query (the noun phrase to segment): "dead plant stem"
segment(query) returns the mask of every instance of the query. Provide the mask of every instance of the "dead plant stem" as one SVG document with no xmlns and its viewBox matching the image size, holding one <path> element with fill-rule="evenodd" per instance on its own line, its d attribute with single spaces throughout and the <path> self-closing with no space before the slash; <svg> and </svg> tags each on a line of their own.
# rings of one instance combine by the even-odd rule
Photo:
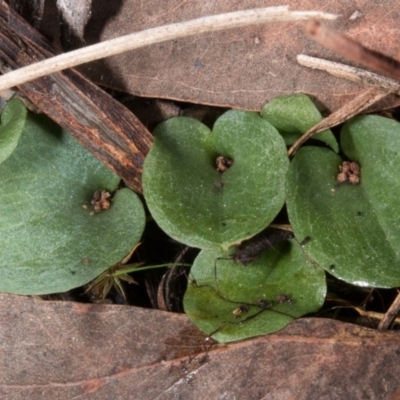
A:
<svg viewBox="0 0 400 400">
<path fill-rule="evenodd" d="M 184 22 L 153 28 L 123 36 L 80 49 L 59 55 L 51 58 L 19 69 L 8 73 L 0 77 L 0 91 L 7 89 L 61 70 L 74 67 L 82 64 L 146 46 L 166 41 L 203 33 L 241 27 L 269 22 L 281 22 L 317 19 L 334 20 L 336 15 L 315 11 L 289 11 L 288 6 L 279 6 L 246 10 L 199 18 Z"/>
</svg>

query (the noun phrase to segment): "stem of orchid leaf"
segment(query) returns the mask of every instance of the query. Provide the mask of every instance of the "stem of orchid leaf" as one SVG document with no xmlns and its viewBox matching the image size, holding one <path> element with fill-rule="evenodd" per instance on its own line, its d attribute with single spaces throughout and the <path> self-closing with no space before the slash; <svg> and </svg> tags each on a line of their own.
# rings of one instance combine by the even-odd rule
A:
<svg viewBox="0 0 400 400">
<path fill-rule="evenodd" d="M 193 264 L 175 263 L 169 263 L 167 264 L 163 264 L 150 266 L 142 267 L 134 267 L 116 271 L 110 274 L 113 277 L 115 277 L 129 273 L 143 271 L 157 268 L 170 267 L 174 266 L 179 267 L 191 267 L 192 265 Z"/>
</svg>

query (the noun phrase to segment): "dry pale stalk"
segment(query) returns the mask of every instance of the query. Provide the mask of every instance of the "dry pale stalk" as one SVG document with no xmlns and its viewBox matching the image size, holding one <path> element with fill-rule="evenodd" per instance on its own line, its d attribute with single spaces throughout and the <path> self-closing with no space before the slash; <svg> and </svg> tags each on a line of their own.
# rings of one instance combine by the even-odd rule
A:
<svg viewBox="0 0 400 400">
<path fill-rule="evenodd" d="M 314 135 L 346 121 L 352 117 L 360 113 L 387 95 L 387 92 L 379 88 L 369 88 L 362 92 L 357 96 L 342 107 L 321 121 L 310 129 L 295 142 L 288 151 L 288 155 L 291 156 L 295 153 L 302 144 Z"/>
<path fill-rule="evenodd" d="M 359 82 L 368 85 L 379 87 L 393 93 L 400 95 L 400 83 L 393 79 L 362 69 L 343 64 L 301 54 L 296 57 L 299 64 L 308 67 L 325 71 L 334 76 L 355 82 Z"/>
<path fill-rule="evenodd" d="M 315 11 L 289 11 L 288 6 L 278 6 L 240 11 L 200 18 L 180 23 L 171 24 L 134 33 L 59 55 L 32 65 L 10 72 L 0 77 L 0 91 L 13 87 L 49 74 L 73 67 L 92 61 L 107 57 L 153 44 L 198 34 L 270 22 L 283 22 L 316 19 L 334 20 L 336 15 Z"/>
</svg>

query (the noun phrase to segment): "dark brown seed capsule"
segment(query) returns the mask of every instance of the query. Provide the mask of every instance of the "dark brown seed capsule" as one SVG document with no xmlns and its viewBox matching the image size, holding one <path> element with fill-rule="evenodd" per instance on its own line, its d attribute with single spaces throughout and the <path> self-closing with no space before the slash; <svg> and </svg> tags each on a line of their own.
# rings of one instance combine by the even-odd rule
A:
<svg viewBox="0 0 400 400">
<path fill-rule="evenodd" d="M 222 173 L 229 169 L 233 164 L 233 160 L 229 158 L 222 156 L 218 156 L 215 160 L 215 164 L 217 171 L 218 171 Z"/>
</svg>

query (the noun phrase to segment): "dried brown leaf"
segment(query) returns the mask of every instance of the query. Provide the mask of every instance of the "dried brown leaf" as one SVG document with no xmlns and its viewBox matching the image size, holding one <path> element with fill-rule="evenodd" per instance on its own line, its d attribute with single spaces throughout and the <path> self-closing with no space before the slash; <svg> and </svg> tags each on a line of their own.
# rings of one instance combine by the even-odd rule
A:
<svg viewBox="0 0 400 400">
<path fill-rule="evenodd" d="M 346 81 L 297 65 L 296 56 L 301 53 L 346 63 L 344 59 L 307 38 L 304 32 L 305 22 L 277 23 L 231 30 L 194 37 L 153 46 L 95 63 L 82 68 L 94 79 L 107 86 L 143 96 L 166 98 L 222 106 L 258 110 L 270 99 L 281 94 L 302 92 L 313 96 L 328 109 L 334 111 L 365 89 L 361 84 Z M 114 11 L 113 18 L 98 27 L 92 22 L 85 41 L 90 43 L 156 26 L 229 11 L 275 5 L 272 1 L 250 0 L 213 2 L 209 0 L 183 2 L 179 0 L 167 0 L 161 8 L 158 1 L 138 2 L 134 0 L 125 0 Z M 395 0 L 386 0 L 384 8 L 379 1 L 339 2 L 322 3 L 314 0 L 284 2 L 293 10 L 316 10 L 343 15 L 330 25 L 371 48 L 395 57 L 398 52 L 397 39 L 400 33 L 400 10 Z M 393 98 L 388 102 L 393 104 Z"/>
<path fill-rule="evenodd" d="M 399 351 L 400 337 L 397 332 L 381 332 L 325 319 L 301 319 L 275 334 L 225 346 L 211 345 L 199 331 L 182 315 L 127 306 L 82 304 L 78 303 L 45 301 L 19 296 L 0 294 L 0 399 L 59 399 L 156 399 L 214 399 L 218 398 L 255 399 L 338 399 L 385 398 L 394 393 L 400 385 Z"/>
</svg>

